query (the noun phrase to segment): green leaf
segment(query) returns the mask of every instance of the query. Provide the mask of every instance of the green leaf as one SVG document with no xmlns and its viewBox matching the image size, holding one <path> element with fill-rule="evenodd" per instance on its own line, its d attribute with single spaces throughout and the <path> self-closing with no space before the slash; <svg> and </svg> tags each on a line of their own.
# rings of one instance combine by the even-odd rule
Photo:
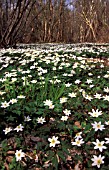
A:
<svg viewBox="0 0 109 170">
<path fill-rule="evenodd" d="M 50 151 L 48 152 L 49 156 L 48 155 L 47 160 L 51 160 L 54 156 L 55 153 L 52 151 Z"/>
<path fill-rule="evenodd" d="M 79 127 L 74 125 L 73 128 L 75 130 L 81 129 Z"/>
<path fill-rule="evenodd" d="M 63 152 L 62 151 L 58 151 L 57 153 L 60 158 L 64 161 L 66 161 L 66 159 Z"/>
<path fill-rule="evenodd" d="M 61 122 L 61 123 L 56 126 L 60 129 L 60 130 L 65 129 L 65 125 L 64 122 Z"/>
<path fill-rule="evenodd" d="M 67 155 L 71 155 L 70 154 L 68 150 L 69 148 L 68 149 L 69 145 L 67 148 L 67 144 L 65 142 L 61 142 L 62 146 L 62 151 L 66 153 Z"/>
<path fill-rule="evenodd" d="M 58 170 L 58 159 L 56 154 L 52 160 L 52 163 L 56 170 Z"/>
<path fill-rule="evenodd" d="M 16 113 L 17 114 L 20 116 L 22 113 L 21 111 L 17 110 Z"/>
<path fill-rule="evenodd" d="M 105 153 L 109 158 L 109 152 L 106 151 Z"/>
<path fill-rule="evenodd" d="M 17 118 L 15 116 L 14 118 L 11 114 L 7 119 L 9 121 L 13 121 Z"/>
</svg>

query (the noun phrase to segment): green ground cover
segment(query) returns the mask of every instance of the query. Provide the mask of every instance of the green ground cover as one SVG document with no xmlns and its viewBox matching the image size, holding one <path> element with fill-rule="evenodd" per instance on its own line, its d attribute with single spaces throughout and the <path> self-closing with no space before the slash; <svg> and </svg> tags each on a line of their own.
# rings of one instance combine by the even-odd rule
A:
<svg viewBox="0 0 109 170">
<path fill-rule="evenodd" d="M 101 47 L 93 49 L 89 48 L 83 48 L 65 49 L 65 46 L 63 49 L 37 50 L 15 50 L 11 49 L 7 50 L 1 50 L 0 65 L 0 169 L 3 170 L 34 170 L 38 169 L 57 170 L 65 169 L 66 170 L 75 169 L 76 165 L 79 163 L 80 168 L 88 170 L 94 170 L 99 169 L 104 170 L 109 169 L 109 72 L 108 59 L 109 53 L 106 49 Z M 95 60 L 95 58 L 100 58 L 100 60 Z M 106 60 L 102 60 L 102 58 L 106 58 Z"/>
</svg>

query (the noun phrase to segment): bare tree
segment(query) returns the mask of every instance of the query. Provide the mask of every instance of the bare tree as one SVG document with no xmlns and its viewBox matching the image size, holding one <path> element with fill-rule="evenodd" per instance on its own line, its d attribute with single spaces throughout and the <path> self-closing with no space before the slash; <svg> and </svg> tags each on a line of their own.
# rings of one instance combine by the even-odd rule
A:
<svg viewBox="0 0 109 170">
<path fill-rule="evenodd" d="M 17 43 L 26 43 L 47 42 L 103 42 L 109 42 L 109 0 L 37 0 L 0 0 L 0 47 L 14 46 Z"/>
<path fill-rule="evenodd" d="M 22 1 L 16 0 L 11 1 L 5 0 L 7 1 L 2 1 L 0 4 L 0 12 L 1 16 L 0 20 L 1 24 L 0 29 L 0 46 L 3 47 L 7 47 L 8 45 L 12 45 L 16 44 L 17 39 L 21 38 L 24 32 L 28 18 L 33 7 L 36 1 L 34 0 L 30 1 L 24 0 L 20 0 Z"/>
<path fill-rule="evenodd" d="M 109 18 L 109 12 L 107 10 L 108 4 L 109 6 L 109 1 L 107 0 L 88 0 L 90 1 L 82 0 L 76 0 L 75 3 L 76 11 L 76 15 L 77 15 L 79 20 L 80 30 L 79 36 L 81 40 L 79 41 L 88 41 L 95 42 L 100 41 L 103 37 L 107 31 L 108 30 L 109 32 L 109 21 L 108 23 L 107 18 Z M 106 31 L 103 31 L 104 30 Z"/>
</svg>

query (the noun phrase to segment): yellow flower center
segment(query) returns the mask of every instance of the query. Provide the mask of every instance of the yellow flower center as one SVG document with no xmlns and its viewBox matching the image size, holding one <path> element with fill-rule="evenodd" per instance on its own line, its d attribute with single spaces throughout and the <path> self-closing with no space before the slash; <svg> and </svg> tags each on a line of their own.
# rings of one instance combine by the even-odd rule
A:
<svg viewBox="0 0 109 170">
<path fill-rule="evenodd" d="M 18 157 L 22 156 L 20 155 L 22 154 L 18 153 Z"/>
<path fill-rule="evenodd" d="M 98 115 L 95 113 L 92 115 L 95 117 Z"/>
<path fill-rule="evenodd" d="M 97 164 L 100 165 L 101 164 L 101 160 L 97 160 Z"/>
<path fill-rule="evenodd" d="M 79 136 L 79 134 L 76 134 L 76 136 Z"/>
<path fill-rule="evenodd" d="M 75 142 L 78 144 L 80 144 L 80 141 Z"/>
<path fill-rule="evenodd" d="M 101 143 L 98 143 L 98 146 L 101 147 L 102 146 Z"/>
<path fill-rule="evenodd" d="M 54 139 L 50 142 L 53 144 L 55 144 L 55 140 Z"/>
<path fill-rule="evenodd" d="M 100 128 L 100 126 L 101 125 L 97 124 L 97 128 Z"/>
</svg>

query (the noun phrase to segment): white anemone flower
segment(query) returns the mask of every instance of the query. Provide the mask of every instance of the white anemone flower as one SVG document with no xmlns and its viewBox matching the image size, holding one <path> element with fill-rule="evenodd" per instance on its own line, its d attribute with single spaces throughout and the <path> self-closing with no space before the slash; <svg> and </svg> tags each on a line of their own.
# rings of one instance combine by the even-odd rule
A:
<svg viewBox="0 0 109 170">
<path fill-rule="evenodd" d="M 76 133 L 75 137 L 73 137 L 77 139 L 78 137 L 78 139 L 83 137 L 81 136 L 82 134 L 82 132 L 77 132 L 79 133 Z"/>
<path fill-rule="evenodd" d="M 93 80 L 91 79 L 87 79 L 86 83 L 88 84 L 92 83 Z"/>
<path fill-rule="evenodd" d="M 69 87 L 73 84 L 69 83 L 66 83 L 65 86 L 67 87 Z"/>
<path fill-rule="evenodd" d="M 98 130 L 102 131 L 104 128 L 105 130 L 104 125 L 101 125 L 101 122 L 96 122 L 96 121 L 93 123 L 91 123 L 93 127 L 94 130 L 95 128 L 95 131 L 99 131 Z"/>
<path fill-rule="evenodd" d="M 103 96 L 104 100 L 109 101 L 109 95 L 105 95 L 107 96 Z"/>
<path fill-rule="evenodd" d="M 104 143 L 109 144 L 109 138 L 105 138 L 106 142 Z"/>
<path fill-rule="evenodd" d="M 45 118 L 41 117 L 37 119 L 37 123 L 43 124 L 45 121 L 46 123 Z"/>
<path fill-rule="evenodd" d="M 107 88 L 104 88 L 104 92 L 109 93 L 109 87 L 105 87 Z"/>
<path fill-rule="evenodd" d="M 52 101 L 50 100 L 46 100 L 45 102 L 44 100 L 44 105 L 47 106 L 51 106 L 52 105 Z"/>
<path fill-rule="evenodd" d="M 28 117 L 24 116 L 24 121 L 27 122 L 31 121 L 31 120 L 30 116 L 26 116 Z"/>
<path fill-rule="evenodd" d="M 48 140 L 50 143 L 50 147 L 55 147 L 56 144 L 60 144 L 60 141 L 58 141 L 58 137 L 53 136 L 52 138 L 48 138 Z"/>
<path fill-rule="evenodd" d="M 71 92 L 73 93 L 69 93 L 68 96 L 72 98 L 76 97 L 77 93 Z"/>
<path fill-rule="evenodd" d="M 96 93 L 94 96 L 95 98 L 99 99 L 103 98 L 101 96 L 101 94 Z"/>
<path fill-rule="evenodd" d="M 49 104 L 49 109 L 53 109 L 54 107 L 54 105 L 52 103 L 50 106 Z"/>
<path fill-rule="evenodd" d="M 61 99 L 60 97 L 60 102 L 61 104 L 67 102 L 67 98 L 66 97 L 62 97 Z"/>
<path fill-rule="evenodd" d="M 86 95 L 85 97 L 84 95 L 84 98 L 90 101 L 93 99 L 90 95 Z"/>
<path fill-rule="evenodd" d="M 109 125 L 109 121 L 105 121 L 105 124 L 108 125 Z"/>
<path fill-rule="evenodd" d="M 104 162 L 103 159 L 106 157 L 99 155 L 98 157 L 95 155 L 93 155 L 93 158 L 91 160 L 93 161 L 92 166 L 98 166 L 96 167 L 100 168 L 100 165 L 105 163 Z"/>
<path fill-rule="evenodd" d="M 102 115 L 102 111 L 98 111 L 98 109 L 96 110 L 92 109 L 92 112 L 88 112 L 88 114 L 89 114 L 93 117 L 97 117 L 101 115 Z"/>
<path fill-rule="evenodd" d="M 23 152 L 21 151 L 23 150 L 16 150 L 15 157 L 16 155 L 16 161 L 21 161 L 22 158 L 25 157 L 25 153 Z"/>
<path fill-rule="evenodd" d="M 76 138 L 75 141 L 76 142 L 71 142 L 72 145 L 80 146 L 82 146 L 80 145 L 84 143 L 83 139 Z"/>
<path fill-rule="evenodd" d="M 26 97 L 24 95 L 20 95 L 16 97 L 20 99 L 22 99 Z"/>
<path fill-rule="evenodd" d="M 62 116 L 61 119 L 63 121 L 67 121 L 68 120 L 68 116 Z"/>
<path fill-rule="evenodd" d="M 12 104 L 17 103 L 17 99 L 12 99 L 8 102 Z"/>
<path fill-rule="evenodd" d="M 66 109 L 64 110 L 63 111 L 66 116 L 69 116 L 71 114 L 71 110 Z"/>
<path fill-rule="evenodd" d="M 10 127 L 6 128 L 3 130 L 5 133 L 5 135 L 12 131 L 12 129 L 13 128 Z"/>
<path fill-rule="evenodd" d="M 1 96 L 7 92 L 4 92 L 0 91 L 0 94 Z"/>
<path fill-rule="evenodd" d="M 79 84 L 81 81 L 80 80 L 76 80 L 75 83 L 75 84 Z"/>
<path fill-rule="evenodd" d="M 20 123 L 14 130 L 17 130 L 17 132 L 22 131 L 23 131 L 24 125 L 23 127 Z"/>
<path fill-rule="evenodd" d="M 99 149 L 100 152 L 104 151 L 102 150 L 108 148 L 102 144 L 106 143 L 104 142 L 106 141 L 101 141 L 101 142 L 97 139 L 96 138 L 96 142 L 91 142 L 95 145 L 94 149 Z"/>
<path fill-rule="evenodd" d="M 4 101 L 6 102 L 1 102 L 2 105 L 0 106 L 3 108 L 7 108 L 9 106 L 9 102 Z"/>
</svg>

